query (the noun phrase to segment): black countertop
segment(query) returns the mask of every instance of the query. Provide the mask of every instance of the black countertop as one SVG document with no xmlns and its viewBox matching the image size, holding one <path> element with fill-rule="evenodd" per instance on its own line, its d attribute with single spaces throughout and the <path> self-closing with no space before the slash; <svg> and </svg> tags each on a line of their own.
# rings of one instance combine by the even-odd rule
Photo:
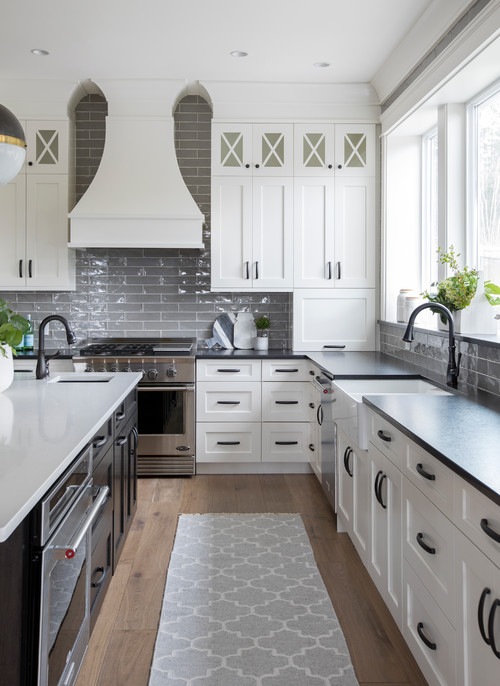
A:
<svg viewBox="0 0 500 686">
<path fill-rule="evenodd" d="M 489 406 L 473 401 L 463 395 L 451 394 L 438 396 L 394 395 L 370 395 L 363 398 L 366 404 L 402 432 L 495 502 L 500 506 L 500 399 L 490 400 Z"/>
</svg>

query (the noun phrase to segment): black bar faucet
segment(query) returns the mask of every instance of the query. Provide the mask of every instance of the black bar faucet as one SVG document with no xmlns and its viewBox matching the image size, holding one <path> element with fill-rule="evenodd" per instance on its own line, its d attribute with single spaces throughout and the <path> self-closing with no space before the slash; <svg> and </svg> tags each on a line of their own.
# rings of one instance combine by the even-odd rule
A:
<svg viewBox="0 0 500 686">
<path fill-rule="evenodd" d="M 419 306 L 411 313 L 406 330 L 403 336 L 402 340 L 406 342 L 412 342 L 414 337 L 413 332 L 414 322 L 419 313 L 423 310 L 429 308 L 436 310 L 445 315 L 448 321 L 449 337 L 449 358 L 446 375 L 446 384 L 453 388 L 457 388 L 461 356 L 460 352 L 456 362 L 455 353 L 456 348 L 455 343 L 455 330 L 453 314 L 449 309 L 440 303 L 428 302 Z"/>
<path fill-rule="evenodd" d="M 64 326 L 66 330 L 67 343 L 70 345 L 76 342 L 76 337 L 67 320 L 62 315 L 50 315 L 42 320 L 39 329 L 39 339 L 36 372 L 36 379 L 46 379 L 49 375 L 49 367 L 48 362 L 50 358 L 46 358 L 45 353 L 45 328 L 48 323 L 53 320 L 61 322 Z"/>
</svg>

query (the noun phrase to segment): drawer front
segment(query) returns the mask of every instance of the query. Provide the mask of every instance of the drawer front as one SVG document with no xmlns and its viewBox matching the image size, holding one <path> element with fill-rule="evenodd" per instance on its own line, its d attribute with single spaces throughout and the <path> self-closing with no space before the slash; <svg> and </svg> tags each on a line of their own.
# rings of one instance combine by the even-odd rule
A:
<svg viewBox="0 0 500 686">
<path fill-rule="evenodd" d="M 197 462 L 261 462 L 261 425 L 257 423 L 238 423 L 198 423 L 196 432 Z"/>
<path fill-rule="evenodd" d="M 372 412 L 370 424 L 370 441 L 384 454 L 400 469 L 402 468 L 406 455 L 408 439 L 389 422 L 384 419 L 377 414 Z"/>
<path fill-rule="evenodd" d="M 108 503 L 92 536 L 91 573 L 90 606 L 90 615 L 91 629 L 93 629 L 112 576 L 112 552 L 113 548 L 112 537 L 112 517 L 113 513 L 111 503 Z"/>
<path fill-rule="evenodd" d="M 457 526 L 496 566 L 500 568 L 500 507 L 462 479 L 456 475 L 455 484 L 455 508 L 454 521 Z"/>
<path fill-rule="evenodd" d="M 311 450 L 311 429 L 309 423 L 305 422 L 289 422 L 271 423 L 262 423 L 262 462 L 309 462 Z"/>
<path fill-rule="evenodd" d="M 455 630 L 425 588 L 407 561 L 404 561 L 403 575 L 404 583 L 404 608 L 403 635 L 424 675 L 430 685 L 453 686 L 457 683 L 456 676 L 455 656 L 457 655 L 457 643 Z"/>
<path fill-rule="evenodd" d="M 240 360 L 237 359 L 233 360 L 197 360 L 197 381 L 222 381 L 226 382 L 231 381 L 235 382 L 246 381 L 261 381 L 261 361 L 248 359 Z"/>
<path fill-rule="evenodd" d="M 316 407 L 313 401 L 313 386 L 308 382 L 266 382 L 262 384 L 262 415 L 263 421 L 314 421 L 316 416 Z"/>
<path fill-rule="evenodd" d="M 403 474 L 435 505 L 450 519 L 453 519 L 454 487 L 454 474 L 451 470 L 438 460 L 413 442 L 408 440 L 408 447 L 405 460 L 401 467 Z"/>
<path fill-rule="evenodd" d="M 113 420 L 111 416 L 100 428 L 96 433 L 92 439 L 93 451 L 93 469 L 96 470 L 100 462 L 109 448 L 111 447 L 113 439 Z"/>
<path fill-rule="evenodd" d="M 452 523 L 417 489 L 404 477 L 402 486 L 403 504 L 403 549 L 404 555 L 442 610 L 453 624 L 455 612 L 455 562 L 454 547 L 456 530 Z"/>
<path fill-rule="evenodd" d="M 217 383 L 202 382 L 197 384 L 196 404 L 197 408 L 197 421 L 261 421 L 261 383 L 247 382 L 236 384 L 231 382 Z"/>
<path fill-rule="evenodd" d="M 310 373 L 313 365 L 304 359 L 291 359 L 287 360 L 262 360 L 262 381 L 310 381 L 312 377 Z"/>
</svg>

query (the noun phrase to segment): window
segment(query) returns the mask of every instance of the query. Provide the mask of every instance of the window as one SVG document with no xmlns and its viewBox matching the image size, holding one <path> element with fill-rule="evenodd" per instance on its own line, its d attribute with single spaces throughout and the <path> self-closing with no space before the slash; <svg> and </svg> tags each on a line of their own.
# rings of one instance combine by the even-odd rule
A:
<svg viewBox="0 0 500 686">
<path fill-rule="evenodd" d="M 484 271 L 485 279 L 500 284 L 500 81 L 469 105 L 469 121 L 470 149 L 471 153 L 469 197 L 471 201 L 471 252 L 479 269 Z"/>
<path fill-rule="evenodd" d="M 438 137 L 437 126 L 422 136 L 422 284 L 426 288 L 432 283 L 438 281 L 438 263 L 436 257 L 436 252 L 439 246 L 438 237 Z"/>
</svg>

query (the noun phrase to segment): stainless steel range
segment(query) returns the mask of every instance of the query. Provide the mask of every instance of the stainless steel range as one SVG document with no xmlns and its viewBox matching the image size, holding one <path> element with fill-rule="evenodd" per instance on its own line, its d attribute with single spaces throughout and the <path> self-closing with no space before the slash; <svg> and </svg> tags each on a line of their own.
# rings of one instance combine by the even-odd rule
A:
<svg viewBox="0 0 500 686">
<path fill-rule="evenodd" d="M 195 338 L 165 338 L 159 339 L 133 338 L 104 338 L 92 339 L 89 345 L 80 351 L 80 356 L 72 358 L 76 372 L 142 372 L 143 376 L 138 388 L 138 428 L 139 434 L 138 457 L 138 476 L 149 476 L 191 475 L 195 473 Z"/>
</svg>

